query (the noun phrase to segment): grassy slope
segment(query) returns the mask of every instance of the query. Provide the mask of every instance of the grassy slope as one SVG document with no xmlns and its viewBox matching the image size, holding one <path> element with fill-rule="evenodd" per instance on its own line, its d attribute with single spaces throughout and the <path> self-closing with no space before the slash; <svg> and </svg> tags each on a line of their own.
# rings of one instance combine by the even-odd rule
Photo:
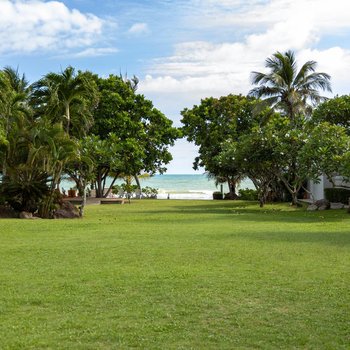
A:
<svg viewBox="0 0 350 350">
<path fill-rule="evenodd" d="M 316 212 L 293 211 L 286 206 L 269 206 L 262 210 L 255 205 L 242 202 L 200 201 L 149 201 L 143 200 L 128 205 L 89 206 L 84 220 L 0 220 L 0 349 L 109 349 L 130 348 L 163 349 L 299 348 L 330 349 L 348 348 L 350 341 L 350 308 L 349 304 L 350 260 L 350 215 L 342 211 Z"/>
</svg>

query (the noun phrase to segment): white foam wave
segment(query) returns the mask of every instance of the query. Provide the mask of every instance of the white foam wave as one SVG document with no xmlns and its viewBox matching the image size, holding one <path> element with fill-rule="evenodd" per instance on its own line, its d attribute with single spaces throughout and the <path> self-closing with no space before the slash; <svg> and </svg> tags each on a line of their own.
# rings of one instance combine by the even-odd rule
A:
<svg viewBox="0 0 350 350">
<path fill-rule="evenodd" d="M 190 191 L 192 192 L 180 193 L 173 193 L 169 192 L 165 193 L 158 193 L 157 199 L 187 199 L 194 200 L 192 199 L 205 200 L 210 200 L 213 198 L 212 195 L 212 191 L 199 192 L 197 191 Z"/>
</svg>

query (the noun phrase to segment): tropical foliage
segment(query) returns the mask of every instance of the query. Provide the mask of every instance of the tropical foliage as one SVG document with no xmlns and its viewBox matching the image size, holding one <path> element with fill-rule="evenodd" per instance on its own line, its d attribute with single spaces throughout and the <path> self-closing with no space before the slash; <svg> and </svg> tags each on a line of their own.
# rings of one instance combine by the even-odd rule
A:
<svg viewBox="0 0 350 350">
<path fill-rule="evenodd" d="M 277 52 L 270 57 L 266 59 L 265 66 L 269 69 L 269 73 L 252 72 L 252 83 L 259 86 L 251 90 L 249 94 L 258 98 L 265 98 L 265 101 L 283 114 L 287 116 L 292 120 L 298 115 L 310 115 L 314 106 L 325 99 L 319 94 L 319 90 L 331 91 L 330 78 L 329 74 L 315 72 L 317 63 L 314 61 L 309 61 L 305 62 L 299 71 L 298 71 L 294 53 L 290 50 L 285 53 Z"/>
<path fill-rule="evenodd" d="M 344 127 L 350 136 L 350 95 L 344 95 L 342 96 L 337 96 L 331 99 L 325 101 L 317 107 L 313 113 L 313 119 L 316 124 L 323 121 Z"/>
<path fill-rule="evenodd" d="M 324 173 L 331 179 L 334 173 L 339 172 L 350 177 L 350 153 L 349 128 L 350 106 L 348 96 L 328 100 L 320 95 L 320 91 L 331 91 L 329 74 L 316 72 L 316 61 L 308 61 L 298 70 L 294 52 L 288 51 L 285 53 L 277 52 L 266 60 L 267 73 L 252 72 L 252 83 L 259 86 L 252 89 L 247 97 L 230 95 L 219 99 L 209 98 L 202 100 L 200 105 L 183 111 L 183 132 L 187 139 L 199 146 L 199 155 L 195 160 L 194 167 L 203 166 L 210 176 L 219 179 L 235 179 L 248 176 L 256 187 L 261 207 L 269 199 L 291 198 L 293 204 L 297 204 L 297 200 L 303 191 L 307 191 L 306 180 L 318 181 L 319 176 Z M 314 108 L 321 103 L 312 116 Z"/>
<path fill-rule="evenodd" d="M 24 75 L 20 75 L 18 71 L 6 66 L 0 73 L 0 168 L 1 174 L 0 197 L 17 211 L 37 212 L 41 217 L 51 217 L 60 202 L 59 186 L 63 176 L 68 176 L 75 181 L 79 193 L 83 198 L 82 215 L 85 203 L 87 186 L 92 183 L 96 188 L 97 197 L 107 196 L 111 189 L 104 191 L 108 177 L 112 177 L 112 187 L 115 180 L 122 174 L 136 177 L 145 171 L 152 174 L 165 171 L 165 166 L 172 158 L 168 148 L 178 136 L 178 132 L 171 122 L 142 95 L 137 94 L 137 77 L 130 80 L 111 75 L 107 78 L 101 78 L 89 72 L 76 72 L 73 67 L 68 67 L 60 73 L 51 72 L 30 86 Z"/>
<path fill-rule="evenodd" d="M 194 166 L 194 170 L 201 166 L 204 167 L 209 176 L 215 178 L 218 183 L 227 182 L 230 190 L 231 199 L 236 197 L 236 186 L 242 177 L 242 169 L 233 162 L 224 160 L 220 157 L 225 143 L 237 141 L 248 130 L 256 123 L 261 124 L 265 123 L 273 112 L 268 108 L 255 112 L 258 102 L 255 98 L 247 97 L 240 95 L 229 95 L 221 98 L 207 98 L 202 100 L 200 105 L 196 105 L 191 109 L 184 109 L 181 113 L 183 126 L 182 130 L 188 141 L 194 142 L 199 148 L 199 156 L 195 159 Z"/>
</svg>

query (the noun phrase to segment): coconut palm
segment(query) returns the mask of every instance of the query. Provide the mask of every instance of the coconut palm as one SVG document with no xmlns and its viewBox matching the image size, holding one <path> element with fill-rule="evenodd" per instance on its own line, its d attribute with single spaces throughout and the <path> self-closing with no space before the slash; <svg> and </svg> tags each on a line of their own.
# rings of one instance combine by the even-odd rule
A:
<svg viewBox="0 0 350 350">
<path fill-rule="evenodd" d="M 0 118 L 4 125 L 6 134 L 11 128 L 11 123 L 16 121 L 18 122 L 29 115 L 28 103 L 29 91 L 30 91 L 29 86 L 24 74 L 21 77 L 17 68 L 17 71 L 10 67 L 5 67 L 0 73 Z"/>
<path fill-rule="evenodd" d="M 10 67 L 5 67 L 0 73 L 0 123 L 3 130 L 3 135 L 5 139 L 11 138 L 10 133 L 16 132 L 16 130 L 25 128 L 28 123 L 30 114 L 31 114 L 28 105 L 29 90 L 28 83 L 24 75 L 20 76 L 19 72 Z M 3 175 L 6 175 L 7 162 L 8 158 L 8 149 L 6 149 L 1 154 L 1 170 Z"/>
<path fill-rule="evenodd" d="M 95 90 L 93 82 L 89 74 L 80 73 L 76 74 L 75 69 L 70 66 L 60 73 L 56 73 L 50 72 L 37 82 L 32 85 L 33 91 L 33 104 L 38 112 L 49 116 L 52 122 L 63 122 L 65 129 L 68 134 L 76 133 L 80 134 L 88 129 L 91 125 L 91 113 L 89 109 L 90 105 L 95 99 Z"/>
<path fill-rule="evenodd" d="M 28 94 L 30 89 L 29 85 L 29 81 L 26 79 L 25 74 L 20 75 L 18 68 L 16 69 L 13 68 L 9 66 L 5 66 L 7 67 L 4 67 L 3 72 L 7 79 L 9 83 L 9 84 L 15 92 Z"/>
<path fill-rule="evenodd" d="M 307 61 L 298 72 L 294 53 L 291 50 L 284 53 L 277 52 L 267 59 L 265 65 L 270 71 L 268 73 L 252 72 L 252 83 L 259 86 L 250 91 L 249 95 L 260 98 L 264 98 L 267 103 L 283 113 L 293 121 L 298 114 L 310 115 L 313 106 L 326 98 L 319 95 L 319 90 L 327 91 L 331 91 L 330 80 L 330 76 L 325 73 L 319 73 L 315 71 L 317 63 L 314 61 Z"/>
</svg>

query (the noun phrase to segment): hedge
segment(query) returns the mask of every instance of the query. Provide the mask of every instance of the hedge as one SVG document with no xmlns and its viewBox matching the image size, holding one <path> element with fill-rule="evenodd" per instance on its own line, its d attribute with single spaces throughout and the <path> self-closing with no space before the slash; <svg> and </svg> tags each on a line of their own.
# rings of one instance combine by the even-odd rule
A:
<svg viewBox="0 0 350 350">
<path fill-rule="evenodd" d="M 239 192 L 239 198 L 242 200 L 250 200 L 248 201 L 258 200 L 258 191 L 254 189 L 250 189 L 246 188 L 244 189 L 240 189 Z"/>
<path fill-rule="evenodd" d="M 216 200 L 222 200 L 223 198 L 223 194 L 221 192 L 217 191 L 215 192 L 213 192 L 213 199 Z"/>
<path fill-rule="evenodd" d="M 350 193 L 350 189 L 342 188 L 326 188 L 325 191 L 325 198 L 331 202 L 339 202 L 344 204 L 348 204 L 349 203 Z"/>
</svg>

